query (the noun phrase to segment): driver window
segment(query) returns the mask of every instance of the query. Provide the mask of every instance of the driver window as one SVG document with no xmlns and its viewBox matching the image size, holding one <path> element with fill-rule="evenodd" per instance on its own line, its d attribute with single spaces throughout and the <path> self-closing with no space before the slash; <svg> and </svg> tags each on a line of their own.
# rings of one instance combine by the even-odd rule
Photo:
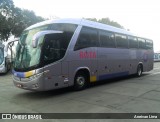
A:
<svg viewBox="0 0 160 122">
<path fill-rule="evenodd" d="M 62 47 L 64 42 L 63 38 L 63 34 L 48 34 L 47 36 L 46 34 L 44 41 L 43 54 L 43 58 L 45 65 L 46 63 L 48 64 L 56 61 L 62 58 L 64 57 L 62 56 L 64 56 L 62 52 L 63 52 L 63 47 Z"/>
</svg>

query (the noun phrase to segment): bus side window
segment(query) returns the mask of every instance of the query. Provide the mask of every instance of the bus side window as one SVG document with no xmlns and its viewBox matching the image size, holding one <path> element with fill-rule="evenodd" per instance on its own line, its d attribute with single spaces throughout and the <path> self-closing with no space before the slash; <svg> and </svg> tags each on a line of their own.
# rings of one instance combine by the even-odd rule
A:
<svg viewBox="0 0 160 122">
<path fill-rule="evenodd" d="M 62 39 L 61 40 L 61 35 L 59 34 L 49 34 L 45 36 L 45 38 L 43 50 L 43 59 L 45 62 L 46 63 L 51 63 L 60 59 L 61 57 L 61 51 L 60 51 Z"/>
<path fill-rule="evenodd" d="M 128 43 L 127 36 L 120 34 L 115 34 L 117 47 L 122 48 L 128 48 Z"/>
<path fill-rule="evenodd" d="M 146 48 L 149 49 L 153 49 L 153 42 L 150 40 L 146 40 Z"/>
<path fill-rule="evenodd" d="M 99 36 L 100 34 L 100 41 L 101 47 L 108 47 L 112 48 L 116 46 L 115 45 L 114 34 L 110 32 L 104 31 L 100 31 L 99 34 L 100 32 Z"/>
<path fill-rule="evenodd" d="M 81 31 L 78 39 L 75 46 L 74 50 L 77 50 L 89 47 L 97 47 L 98 45 L 98 34 L 96 29 L 85 27 L 83 27 Z"/>
<path fill-rule="evenodd" d="M 132 36 L 128 36 L 129 46 L 129 48 L 138 48 L 138 42 L 137 38 Z"/>
<path fill-rule="evenodd" d="M 145 40 L 146 39 L 138 38 L 139 46 L 140 49 L 146 49 L 146 45 Z"/>
<path fill-rule="evenodd" d="M 59 60 L 63 58 L 65 54 L 70 41 L 71 35 L 71 33 L 69 32 L 63 32 L 65 33 L 49 34 L 45 35 L 44 40 L 44 45 L 42 51 L 43 49 L 42 54 L 43 52 L 42 57 L 43 63 L 46 64 L 52 63 Z"/>
</svg>

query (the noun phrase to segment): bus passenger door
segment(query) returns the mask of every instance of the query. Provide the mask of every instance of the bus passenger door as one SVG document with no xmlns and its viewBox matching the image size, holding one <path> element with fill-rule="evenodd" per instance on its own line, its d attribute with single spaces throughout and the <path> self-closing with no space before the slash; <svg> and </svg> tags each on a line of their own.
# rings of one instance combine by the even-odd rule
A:
<svg viewBox="0 0 160 122">
<path fill-rule="evenodd" d="M 45 36 L 45 40 L 44 43 L 42 51 L 43 50 L 42 54 L 43 52 L 43 57 L 42 57 L 44 68 L 44 72 L 46 72 L 45 75 L 45 79 L 44 86 L 45 84 L 45 89 L 54 89 L 59 88 L 63 86 L 61 74 L 62 74 L 61 67 L 62 69 L 61 59 L 63 58 L 64 54 L 62 51 L 61 46 L 62 41 L 63 41 L 61 37 L 63 37 L 59 34 L 49 34 Z"/>
<path fill-rule="evenodd" d="M 54 63 L 50 65 L 45 66 L 44 69 L 44 73 L 45 71 L 44 76 L 44 80 L 45 82 L 44 83 L 45 89 L 49 90 L 50 89 L 55 89 L 60 87 L 60 83 L 61 69 L 61 63 L 59 62 L 55 63 L 54 65 Z"/>
</svg>

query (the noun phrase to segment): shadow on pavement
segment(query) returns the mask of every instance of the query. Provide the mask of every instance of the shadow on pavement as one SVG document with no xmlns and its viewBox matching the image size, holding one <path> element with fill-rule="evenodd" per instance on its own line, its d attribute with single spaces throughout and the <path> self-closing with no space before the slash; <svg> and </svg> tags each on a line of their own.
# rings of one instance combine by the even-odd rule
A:
<svg viewBox="0 0 160 122">
<path fill-rule="evenodd" d="M 73 88 L 68 87 L 67 88 L 63 88 L 54 90 L 44 91 L 37 91 L 39 92 L 35 91 L 29 91 L 25 90 L 24 92 L 16 94 L 16 97 L 25 97 L 29 99 L 44 99 L 54 97 L 59 96 L 73 92 L 75 92 L 71 89 Z"/>
<path fill-rule="evenodd" d="M 11 70 L 6 73 L 0 73 L 0 77 L 3 76 L 7 76 L 12 74 L 12 71 Z"/>
<path fill-rule="evenodd" d="M 139 78 L 134 75 L 129 76 L 117 78 L 114 78 L 106 80 L 101 81 L 94 83 L 90 84 L 87 89 L 86 89 L 82 91 L 74 91 L 72 87 L 63 88 L 54 90 L 44 91 L 39 92 L 31 91 L 24 90 L 24 92 L 16 94 L 15 98 L 16 97 L 23 97 L 23 98 L 25 97 L 29 99 L 44 99 L 58 96 L 62 96 L 62 97 L 67 94 L 76 93 L 77 93 L 77 96 L 79 92 L 80 93 L 86 91 L 88 89 L 90 89 L 102 86 L 103 85 L 107 85 L 115 83 L 122 82 L 125 80 L 131 79 L 135 79 Z M 140 77 L 143 77 L 149 74 L 144 74 Z"/>
</svg>

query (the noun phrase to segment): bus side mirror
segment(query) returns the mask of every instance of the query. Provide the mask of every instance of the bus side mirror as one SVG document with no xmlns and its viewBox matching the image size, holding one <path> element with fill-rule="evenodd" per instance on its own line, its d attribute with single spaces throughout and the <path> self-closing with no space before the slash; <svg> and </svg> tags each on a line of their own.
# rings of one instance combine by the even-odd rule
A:
<svg viewBox="0 0 160 122">
<path fill-rule="evenodd" d="M 37 47 L 39 38 L 48 34 L 62 33 L 63 33 L 63 31 L 59 31 L 49 30 L 45 30 L 47 31 L 42 31 L 38 32 L 33 36 L 32 41 L 32 47 L 35 48 Z"/>
<path fill-rule="evenodd" d="M 19 41 L 19 38 L 16 38 L 13 40 L 8 41 L 5 47 L 4 46 L 4 51 L 7 52 L 9 47 L 9 45 L 13 46 L 14 42 Z"/>
</svg>

